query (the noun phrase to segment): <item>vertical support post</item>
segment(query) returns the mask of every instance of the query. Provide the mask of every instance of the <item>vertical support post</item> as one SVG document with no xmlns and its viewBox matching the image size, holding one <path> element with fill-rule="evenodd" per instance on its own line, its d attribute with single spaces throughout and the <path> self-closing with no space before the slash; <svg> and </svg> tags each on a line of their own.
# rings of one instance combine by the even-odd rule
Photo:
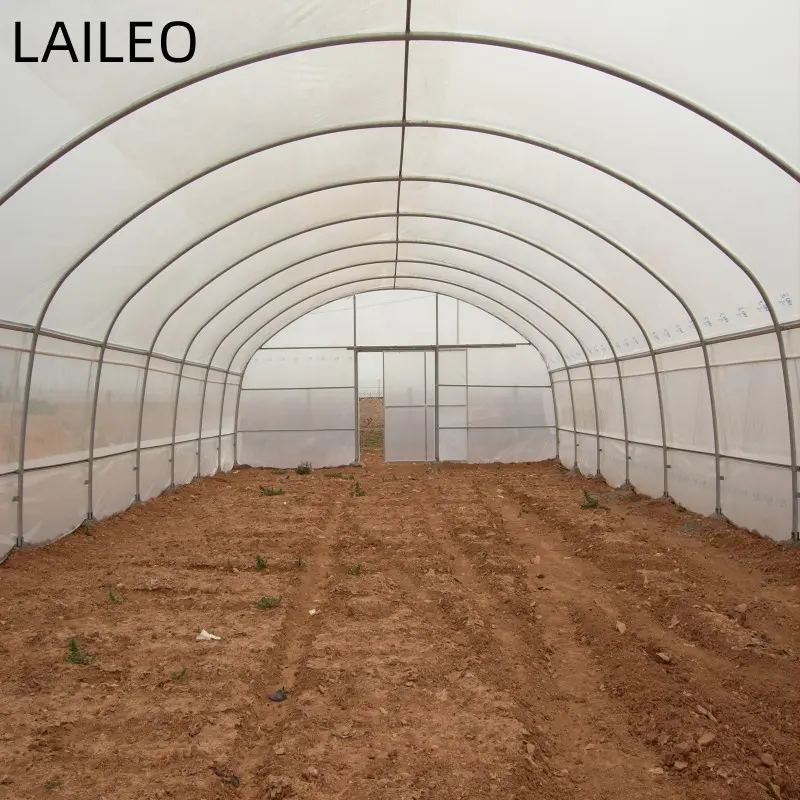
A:
<svg viewBox="0 0 800 800">
<path fill-rule="evenodd" d="M 234 414 L 234 468 L 238 466 L 238 424 L 240 404 L 244 377 L 247 365 L 246 364 L 241 375 L 237 391 L 237 393 Z M 233 359 L 231 361 L 232 364 Z"/>
<path fill-rule="evenodd" d="M 434 352 L 434 461 L 440 462 L 439 434 L 439 363 L 440 343 L 439 320 L 439 300 L 440 296 L 437 292 L 435 295 L 435 319 L 436 331 L 435 340 L 436 348 Z"/>
<path fill-rule="evenodd" d="M 421 354 L 423 358 L 423 409 L 424 415 L 423 419 L 424 427 L 424 461 L 428 462 L 428 446 L 427 403 L 428 400 L 427 395 L 427 375 L 428 371 L 427 366 L 427 350 L 423 350 Z"/>
<path fill-rule="evenodd" d="M 352 307 L 353 319 L 353 350 L 354 366 L 353 371 L 354 393 L 354 464 L 358 464 L 360 460 L 360 412 L 359 389 L 359 353 L 357 345 L 357 307 L 356 294 L 352 294 L 352 299 L 353 303 Z"/>
<path fill-rule="evenodd" d="M 205 409 L 206 396 L 209 378 L 211 371 L 210 360 L 209 365 L 206 369 L 201 398 L 198 427 L 197 454 L 197 478 L 201 477 L 202 473 L 202 453 L 203 431 L 203 420 Z"/>
<path fill-rule="evenodd" d="M 222 432 L 225 406 L 229 376 L 229 371 L 226 371 L 225 375 L 225 379 L 222 385 L 222 395 L 220 405 L 220 416 L 218 442 L 218 465 L 217 472 L 222 471 L 221 453 L 222 447 L 222 440 L 223 436 Z"/>
<path fill-rule="evenodd" d="M 382 376 L 381 378 L 382 384 L 384 424 L 383 446 L 384 454 L 384 463 L 388 462 L 387 455 L 386 439 L 387 425 L 386 387 L 385 368 L 385 351 L 381 351 L 381 370 Z"/>
<path fill-rule="evenodd" d="M 553 405 L 555 427 L 556 449 L 556 460 L 560 461 L 560 442 L 559 423 L 558 408 L 555 396 L 553 373 L 545 361 L 545 366 L 547 369 L 550 381 L 551 397 Z"/>
<path fill-rule="evenodd" d="M 178 420 L 179 410 L 180 394 L 185 363 L 185 356 L 180 365 L 174 403 L 170 449 L 170 488 L 175 488 L 175 471 L 176 441 Z"/>
<path fill-rule="evenodd" d="M 569 365 L 564 358 L 565 369 L 567 377 L 568 386 L 570 397 L 572 421 L 573 433 L 573 453 L 574 463 L 571 472 L 578 473 L 578 453 L 577 430 L 574 395 Z"/>
<path fill-rule="evenodd" d="M 620 391 L 621 408 L 623 423 L 625 454 L 625 480 L 621 488 L 628 490 L 632 490 L 634 488 L 630 481 L 630 464 L 631 460 L 630 451 L 630 440 L 628 422 L 627 407 L 625 395 L 625 390 L 622 377 L 622 372 L 619 360 L 614 352 L 614 358 Z"/>
</svg>

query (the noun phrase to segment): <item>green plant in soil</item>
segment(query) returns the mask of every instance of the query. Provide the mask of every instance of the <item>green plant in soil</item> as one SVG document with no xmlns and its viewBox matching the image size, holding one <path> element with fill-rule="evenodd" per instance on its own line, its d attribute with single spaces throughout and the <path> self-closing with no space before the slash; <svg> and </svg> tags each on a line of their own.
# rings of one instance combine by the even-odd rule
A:
<svg viewBox="0 0 800 800">
<path fill-rule="evenodd" d="M 185 667 L 180 671 L 174 672 L 170 675 L 172 680 L 178 682 L 183 681 L 187 679 L 189 675 L 189 671 L 187 667 Z"/>
<path fill-rule="evenodd" d="M 261 496 L 278 496 L 286 494 L 284 488 L 275 488 L 259 486 L 260 490 Z"/>
<path fill-rule="evenodd" d="M 352 566 L 348 569 L 348 574 L 356 576 L 363 574 L 363 566 L 359 563 Z"/>
<path fill-rule="evenodd" d="M 365 490 L 361 487 L 360 483 L 356 482 L 355 487 L 355 496 L 360 497 L 362 497 L 366 495 L 366 494 Z"/>
<path fill-rule="evenodd" d="M 313 468 L 310 462 L 305 461 L 300 463 L 296 468 L 295 472 L 299 475 L 307 475 L 311 474 Z"/>
<path fill-rule="evenodd" d="M 70 637 L 68 641 L 68 661 L 73 664 L 80 665 L 89 665 L 92 660 L 90 656 L 82 650 L 76 637 Z"/>
<path fill-rule="evenodd" d="M 268 565 L 267 560 L 260 555 L 257 555 L 255 560 L 256 568 L 257 570 L 262 571 L 266 569 Z"/>
<path fill-rule="evenodd" d="M 268 610 L 280 606 L 282 601 L 282 597 L 262 596 L 258 602 L 259 609 L 264 610 Z"/>
<path fill-rule="evenodd" d="M 109 592 L 109 598 L 112 604 L 118 605 L 122 605 L 125 601 L 123 597 L 119 595 L 112 589 Z"/>
<path fill-rule="evenodd" d="M 63 781 L 56 779 L 50 780 L 45 783 L 45 789 L 50 791 L 62 788 L 63 786 Z"/>
<path fill-rule="evenodd" d="M 597 497 L 584 490 L 583 494 L 584 496 L 584 502 L 581 506 L 582 509 L 594 509 L 599 507 L 599 501 Z"/>
</svg>

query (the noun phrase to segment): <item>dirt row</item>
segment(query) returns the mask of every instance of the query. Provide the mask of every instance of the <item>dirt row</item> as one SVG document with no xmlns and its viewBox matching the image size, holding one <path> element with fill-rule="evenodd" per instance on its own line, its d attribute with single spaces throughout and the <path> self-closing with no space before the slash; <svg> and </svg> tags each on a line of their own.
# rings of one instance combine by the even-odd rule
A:
<svg viewBox="0 0 800 800">
<path fill-rule="evenodd" d="M 385 465 L 370 452 L 363 468 L 297 473 L 246 469 L 194 483 L 41 550 L 18 552 L 0 570 L 0 797 L 211 800 L 305 798 L 417 800 L 565 798 L 693 798 L 800 799 L 800 693 L 797 688 L 800 562 L 797 551 L 600 482 L 567 475 L 558 465 Z M 195 641 L 203 629 L 221 638 L 217 641 Z M 270 700 L 280 688 L 288 693 L 284 702 Z M 586 509 L 585 490 L 599 503 Z"/>
</svg>

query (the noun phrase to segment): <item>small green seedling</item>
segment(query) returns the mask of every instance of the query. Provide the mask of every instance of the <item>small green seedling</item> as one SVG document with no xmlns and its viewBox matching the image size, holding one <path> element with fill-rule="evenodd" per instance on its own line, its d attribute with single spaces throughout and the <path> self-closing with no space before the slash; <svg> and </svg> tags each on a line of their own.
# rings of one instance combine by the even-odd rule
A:
<svg viewBox="0 0 800 800">
<path fill-rule="evenodd" d="M 81 528 L 84 535 L 89 537 L 93 537 L 93 527 L 96 521 L 92 518 L 85 520 Z"/>
<path fill-rule="evenodd" d="M 366 494 L 365 490 L 361 487 L 360 483 L 356 482 L 355 487 L 355 496 L 360 497 L 362 497 L 366 495 Z"/>
<path fill-rule="evenodd" d="M 286 494 L 284 488 L 272 488 L 260 486 L 260 490 L 261 496 L 278 496 Z"/>
<path fill-rule="evenodd" d="M 109 598 L 112 604 L 118 605 L 122 605 L 125 601 L 123 597 L 119 595 L 112 589 L 109 592 Z"/>
<path fill-rule="evenodd" d="M 296 469 L 296 474 L 301 475 L 307 475 L 311 474 L 312 470 L 312 464 L 306 461 L 299 464 Z"/>
<path fill-rule="evenodd" d="M 584 502 L 581 506 L 582 509 L 593 509 L 599 507 L 599 501 L 597 497 L 584 490 L 583 494 L 584 496 Z"/>
<path fill-rule="evenodd" d="M 260 555 L 257 555 L 255 562 L 257 570 L 262 571 L 266 569 L 268 565 L 267 560 Z"/>
<path fill-rule="evenodd" d="M 237 789 L 241 784 L 241 781 L 239 777 L 233 773 L 215 766 L 211 768 L 216 776 L 220 778 L 225 782 Z"/>
<path fill-rule="evenodd" d="M 258 602 L 258 607 L 262 610 L 268 610 L 280 606 L 282 601 L 282 597 L 262 596 Z"/>
<path fill-rule="evenodd" d="M 63 781 L 56 779 L 50 780 L 45 783 L 45 790 L 54 790 L 59 789 L 63 787 Z"/>
<path fill-rule="evenodd" d="M 183 681 L 187 679 L 189 675 L 189 671 L 187 667 L 185 667 L 180 671 L 171 673 L 171 680 L 178 682 Z"/>
<path fill-rule="evenodd" d="M 362 574 L 363 570 L 362 565 L 358 563 L 348 569 L 348 574 L 357 576 Z"/>
<path fill-rule="evenodd" d="M 82 665 L 90 665 L 92 658 L 82 650 L 78 642 L 76 637 L 70 637 L 68 641 L 68 661 L 73 664 Z"/>
<path fill-rule="evenodd" d="M 279 475 L 284 475 L 288 474 L 288 470 L 285 469 L 273 468 L 271 470 L 274 474 Z"/>
</svg>

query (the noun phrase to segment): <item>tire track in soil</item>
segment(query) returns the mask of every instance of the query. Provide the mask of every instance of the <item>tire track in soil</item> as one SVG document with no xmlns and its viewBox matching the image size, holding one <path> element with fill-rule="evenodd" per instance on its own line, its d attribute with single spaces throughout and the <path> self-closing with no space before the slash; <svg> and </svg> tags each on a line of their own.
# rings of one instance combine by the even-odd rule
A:
<svg viewBox="0 0 800 800">
<path fill-rule="evenodd" d="M 519 690 L 535 686 L 529 709 L 548 724 L 539 727 L 547 739 L 546 754 L 550 773 L 559 781 L 556 793 L 561 798 L 571 791 L 576 797 L 611 798 L 629 797 L 660 798 L 678 797 L 647 772 L 658 765 L 650 752 L 640 747 L 618 720 L 619 712 L 604 694 L 588 652 L 576 641 L 578 637 L 560 593 L 554 590 L 553 581 L 537 579 L 543 567 L 533 562 L 533 554 L 518 552 L 513 519 L 501 513 L 478 479 L 470 480 L 468 490 L 458 497 L 448 476 L 446 497 L 438 485 L 439 505 L 447 507 L 447 517 L 468 533 L 438 539 L 455 558 L 475 596 L 483 595 L 483 613 L 498 622 L 490 627 L 505 629 L 499 641 L 508 646 L 528 669 Z M 480 578 L 484 576 L 498 578 L 489 589 L 504 601 L 499 605 L 491 601 Z M 549 571 L 551 546 L 538 537 L 539 554 Z M 441 513 L 433 525 L 441 528 Z M 532 662 L 531 654 L 543 654 Z"/>
<path fill-rule="evenodd" d="M 583 591 L 573 591 L 569 614 L 603 673 L 609 691 L 623 702 L 631 734 L 649 744 L 672 780 L 680 781 L 687 798 L 796 798 L 792 759 L 796 748 L 796 738 L 780 727 L 780 709 L 767 703 L 768 693 L 752 703 L 748 697 L 759 696 L 761 687 L 749 686 L 746 693 L 741 691 L 746 678 L 735 659 L 716 648 L 683 638 L 684 626 L 670 629 L 652 603 L 627 588 L 633 585 L 631 571 L 613 563 L 607 569 L 607 549 L 600 538 L 594 545 L 592 560 L 572 558 L 572 569 L 582 576 Z M 548 540 L 560 542 L 561 563 L 574 552 L 553 524 L 565 525 L 563 516 L 547 502 L 507 482 L 502 483 L 504 492 L 529 509 L 519 538 L 530 539 L 530 529 L 548 529 Z M 768 769 L 759 763 L 758 753 L 765 750 L 776 755 L 780 765 Z M 716 737 L 706 749 L 697 747 L 697 738 L 707 731 Z M 621 636 L 613 629 L 617 619 L 626 619 L 629 631 Z M 796 689 L 786 680 L 786 698 L 791 703 L 796 697 Z M 672 657 L 669 664 L 658 663 L 655 653 L 665 651 Z M 505 502 L 503 510 L 508 519 L 518 507 L 514 502 Z M 697 712 L 699 707 L 711 710 L 719 722 L 713 721 Z M 668 769 L 677 761 L 683 763 L 680 772 Z M 590 596 L 593 603 L 581 601 Z"/>
<path fill-rule="evenodd" d="M 760 681 L 769 680 L 769 672 L 784 673 L 800 660 L 794 650 L 800 634 L 800 606 L 796 572 L 792 570 L 793 551 L 773 545 L 769 556 L 782 556 L 786 560 L 775 565 L 769 558 L 765 569 L 753 569 L 753 559 L 742 563 L 735 556 L 737 545 L 764 546 L 764 542 L 724 522 L 706 519 L 676 509 L 664 501 L 646 501 L 636 494 L 592 486 L 603 505 L 600 509 L 578 515 L 569 513 L 573 500 L 565 483 L 583 483 L 574 477 L 557 482 L 548 474 L 542 476 L 554 492 L 543 492 L 534 499 L 521 491 L 520 502 L 530 501 L 575 549 L 575 554 L 591 561 L 626 583 L 626 589 L 639 595 L 643 602 L 652 600 L 651 593 L 660 593 L 666 602 L 659 605 L 666 625 L 674 612 L 679 614 L 683 631 L 689 631 L 709 649 L 714 649 L 728 659 L 733 645 L 745 670 L 750 670 Z M 746 612 L 739 611 L 745 601 Z"/>
<path fill-rule="evenodd" d="M 520 645 L 514 636 L 521 633 L 489 621 L 497 617 L 484 597 L 486 588 L 466 558 L 445 544 L 437 516 L 429 511 L 430 491 L 422 502 L 414 493 L 412 505 L 403 505 L 403 525 L 424 541 L 424 548 L 415 542 L 403 559 L 404 570 L 393 570 L 393 576 L 409 595 L 422 599 L 427 624 L 433 629 L 448 626 L 450 634 L 461 639 L 463 656 L 456 673 L 449 676 L 450 683 L 467 679 L 479 680 L 481 692 L 499 697 L 487 714 L 501 717 L 517 734 L 502 743 L 496 757 L 498 762 L 505 762 L 505 775 L 494 769 L 495 779 L 479 793 L 479 787 L 472 785 L 469 797 L 480 797 L 506 792 L 510 798 L 524 790 L 524 797 L 565 795 L 544 764 L 533 762 L 532 755 L 540 759 L 544 745 L 532 689 L 538 681 L 538 670 L 532 670 L 530 655 L 539 649 Z"/>
<path fill-rule="evenodd" d="M 291 599 L 279 632 L 275 637 L 273 647 L 265 653 L 259 669 L 260 683 L 253 688 L 254 696 L 252 703 L 239 721 L 237 738 L 227 763 L 218 763 L 224 769 L 242 779 L 241 790 L 236 794 L 244 800 L 265 800 L 272 785 L 268 776 L 265 787 L 264 774 L 269 772 L 274 753 L 269 745 L 281 736 L 286 727 L 292 724 L 294 697 L 305 689 L 299 676 L 315 636 L 315 618 L 308 615 L 309 609 L 317 606 L 323 593 L 322 584 L 330 567 L 332 547 L 346 511 L 343 507 L 346 501 L 333 500 L 333 513 L 328 513 L 327 519 L 308 556 L 299 581 L 292 591 Z M 279 688 L 285 688 L 289 695 L 289 700 L 282 703 L 274 703 L 267 698 Z"/>
<path fill-rule="evenodd" d="M 389 715 L 400 714 L 400 747 L 395 749 L 395 765 L 404 781 L 384 779 L 382 788 L 394 790 L 397 798 L 475 798 L 493 796 L 512 798 L 529 782 L 519 775 L 520 756 L 515 753 L 509 760 L 509 749 L 521 747 L 524 730 L 509 714 L 512 704 L 502 683 L 476 669 L 471 638 L 463 636 L 460 624 L 447 625 L 436 598 L 419 577 L 448 567 L 440 556 L 427 550 L 426 521 L 416 502 L 409 505 L 402 499 L 383 504 L 383 512 L 373 516 L 374 506 L 354 522 L 356 531 L 370 530 L 366 540 L 381 543 L 371 549 L 391 585 L 397 587 L 399 603 L 410 608 L 413 624 L 403 630 L 412 655 L 401 661 L 387 678 L 402 687 L 399 696 L 394 692 Z M 399 523 L 382 526 L 373 517 L 399 518 Z"/>
</svg>

